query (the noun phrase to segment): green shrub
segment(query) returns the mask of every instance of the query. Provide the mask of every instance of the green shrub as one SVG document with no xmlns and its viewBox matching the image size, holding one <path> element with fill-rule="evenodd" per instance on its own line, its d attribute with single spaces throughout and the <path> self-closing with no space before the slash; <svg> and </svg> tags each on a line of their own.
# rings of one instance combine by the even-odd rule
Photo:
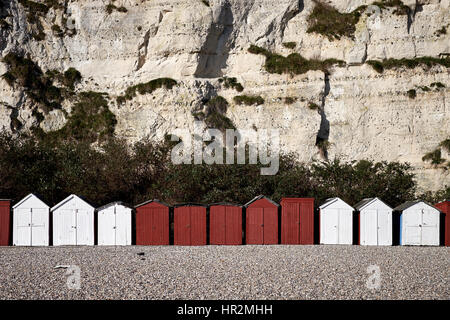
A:
<svg viewBox="0 0 450 320">
<path fill-rule="evenodd" d="M 117 10 L 119 12 L 125 13 L 129 11 L 124 7 L 122 6 L 120 7 L 118 7 Z"/>
<path fill-rule="evenodd" d="M 286 57 L 276 54 L 274 54 L 265 49 L 252 45 L 251 45 L 248 51 L 254 54 L 260 54 L 266 56 L 265 68 L 267 72 L 272 73 L 281 74 L 285 73 L 292 74 L 302 74 L 312 70 L 320 70 L 327 73 L 329 68 L 335 65 L 344 66 L 346 62 L 337 59 L 315 60 L 316 59 L 307 60 L 297 53 L 292 53 Z"/>
<path fill-rule="evenodd" d="M 331 41 L 335 39 L 339 40 L 343 36 L 345 36 L 353 39 L 356 28 L 355 26 L 358 22 L 361 15 L 365 10 L 367 6 L 361 6 L 350 13 L 340 13 L 339 11 L 327 4 L 314 0 L 315 4 L 314 9 L 307 19 L 308 24 L 307 33 L 318 33 L 324 35 Z"/>
<path fill-rule="evenodd" d="M 283 46 L 286 48 L 291 49 L 295 49 L 296 47 L 296 43 L 294 42 L 286 42 L 282 44 L 284 45 Z"/>
<path fill-rule="evenodd" d="M 366 62 L 373 67 L 377 72 L 382 73 L 386 69 L 392 69 L 405 68 L 412 69 L 419 66 L 430 68 L 436 65 L 441 65 L 448 68 L 450 67 L 450 58 L 418 57 L 420 58 L 408 59 L 404 58 L 400 59 L 386 59 L 381 61 L 370 60 Z"/>
<path fill-rule="evenodd" d="M 223 114 L 227 112 L 228 106 L 229 105 L 226 99 L 221 96 L 216 96 L 209 100 L 206 104 L 207 108 L 206 112 L 209 113 L 217 112 Z"/>
<path fill-rule="evenodd" d="M 110 14 L 115 10 L 117 10 L 117 7 L 114 5 L 110 3 L 106 6 L 106 11 L 109 15 Z"/>
<path fill-rule="evenodd" d="M 295 97 L 285 97 L 284 102 L 289 105 L 295 103 L 297 100 L 297 98 Z"/>
<path fill-rule="evenodd" d="M 431 91 L 429 90 L 431 89 L 427 86 L 421 86 L 419 87 L 422 91 L 427 92 Z"/>
<path fill-rule="evenodd" d="M 233 123 L 229 118 L 222 114 L 218 112 L 211 112 L 204 120 L 204 121 L 208 127 L 209 128 L 213 128 L 221 130 L 230 129 L 236 129 Z"/>
<path fill-rule="evenodd" d="M 117 122 L 114 114 L 109 110 L 107 101 L 102 93 L 95 92 L 89 91 L 91 92 L 83 92 L 78 95 L 76 104 L 75 103 L 64 127 L 59 130 L 48 133 L 48 138 L 52 140 L 63 139 L 61 140 L 72 139 L 91 143 L 99 140 L 104 140 L 104 139 L 112 136 Z"/>
<path fill-rule="evenodd" d="M 146 83 L 142 83 L 137 85 L 132 86 L 126 89 L 124 96 L 117 97 L 117 103 L 121 104 L 128 100 L 132 99 L 136 96 L 136 92 L 142 95 L 151 93 L 157 89 L 160 88 L 172 89 L 178 83 L 174 80 L 169 78 L 159 78 L 150 81 Z"/>
<path fill-rule="evenodd" d="M 442 141 L 439 145 L 440 146 L 447 150 L 447 152 L 449 152 L 450 154 L 450 138 L 445 139 L 447 140 Z"/>
<path fill-rule="evenodd" d="M 244 88 L 238 81 L 237 83 L 237 78 L 233 77 L 232 78 L 224 77 L 219 79 L 219 82 L 223 84 L 226 89 L 231 88 L 235 89 L 236 91 L 241 92 L 245 89 Z"/>
<path fill-rule="evenodd" d="M 426 154 L 422 157 L 422 161 L 427 162 L 425 161 L 429 161 L 432 163 L 430 164 L 437 165 L 441 164 L 446 161 L 441 157 L 441 150 L 439 149 L 437 149 L 433 151 Z"/>
<path fill-rule="evenodd" d="M 416 91 L 415 89 L 411 89 L 407 91 L 407 94 L 410 99 L 415 99 L 416 97 Z"/>
<path fill-rule="evenodd" d="M 386 9 L 387 7 L 391 7 L 395 8 L 393 12 L 394 14 L 399 15 L 407 15 L 410 13 L 410 9 L 408 6 L 404 5 L 402 1 L 398 0 L 383 0 L 372 3 L 372 4 L 377 6 L 381 9 Z"/>
<path fill-rule="evenodd" d="M 247 106 L 256 105 L 260 105 L 264 104 L 265 101 L 264 100 L 261 96 L 253 96 L 242 95 L 238 96 L 235 96 L 233 99 L 236 104 L 241 105 L 249 105 Z"/>
<path fill-rule="evenodd" d="M 434 82 L 430 84 L 431 87 L 435 87 L 437 89 L 445 88 L 445 85 L 443 83 L 439 82 Z"/>
<path fill-rule="evenodd" d="M 308 108 L 312 110 L 317 110 L 319 109 L 319 105 L 315 103 L 310 101 L 309 103 L 308 101 Z"/>
<path fill-rule="evenodd" d="M 375 60 L 369 60 L 365 62 L 370 65 L 376 72 L 381 73 L 384 71 L 383 63 L 379 61 Z"/>
<path fill-rule="evenodd" d="M 71 67 L 64 72 L 64 78 L 63 83 L 69 88 L 73 90 L 76 83 L 80 82 L 82 78 L 81 73 L 77 70 L 76 69 Z"/>
<path fill-rule="evenodd" d="M 448 27 L 444 26 L 443 27 L 437 30 L 435 34 L 439 37 L 439 36 L 447 34 L 447 28 Z"/>
<path fill-rule="evenodd" d="M 331 196 L 337 196 L 349 203 L 355 203 L 364 198 L 377 196 L 393 207 L 415 197 L 416 181 L 410 165 L 396 162 L 375 162 L 363 160 L 356 162 L 342 162 L 338 160 L 327 162 L 315 162 L 310 166 L 299 162 L 296 154 L 280 154 L 280 170 L 276 176 L 260 176 L 261 164 L 248 165 L 248 154 L 244 165 L 191 165 L 187 164 L 173 165 L 170 159 L 172 145 L 165 143 L 157 143 L 144 139 L 130 146 L 120 139 L 108 139 L 99 147 L 93 147 L 87 142 L 73 140 L 52 142 L 21 135 L 15 137 L 0 132 L 0 194 L 16 201 L 32 192 L 39 193 L 48 204 L 55 204 L 71 193 L 85 195 L 88 201 L 97 206 L 106 203 L 119 200 L 134 204 L 139 203 L 146 199 L 158 198 L 171 204 L 186 201 L 208 203 L 223 201 L 245 203 L 256 195 L 263 194 L 277 201 L 286 196 L 314 197 L 316 206 Z"/>
</svg>

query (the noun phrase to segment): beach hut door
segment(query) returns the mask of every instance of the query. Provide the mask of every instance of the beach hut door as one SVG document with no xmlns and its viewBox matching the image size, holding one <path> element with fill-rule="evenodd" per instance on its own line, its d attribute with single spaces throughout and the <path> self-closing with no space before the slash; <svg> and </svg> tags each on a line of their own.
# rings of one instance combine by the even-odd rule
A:
<svg viewBox="0 0 450 320">
<path fill-rule="evenodd" d="M 439 236 L 436 236 L 439 234 L 438 223 L 439 215 L 431 210 L 424 209 L 422 212 L 422 245 L 439 245 Z"/>
<path fill-rule="evenodd" d="M 43 246 L 47 245 L 47 230 L 46 225 L 47 225 L 46 221 L 48 220 L 48 214 L 46 209 L 38 208 L 33 208 L 31 214 L 31 244 L 35 246 Z"/>
<path fill-rule="evenodd" d="M 377 210 L 367 210 L 365 216 L 365 232 L 366 236 L 365 243 L 363 244 L 374 245 L 378 245 L 378 217 Z"/>
<path fill-rule="evenodd" d="M 30 209 L 21 209 L 19 208 L 15 214 L 15 219 L 17 219 L 17 230 L 14 231 L 17 232 L 16 241 L 16 245 L 25 246 L 30 246 L 31 244 L 31 214 Z"/>
</svg>

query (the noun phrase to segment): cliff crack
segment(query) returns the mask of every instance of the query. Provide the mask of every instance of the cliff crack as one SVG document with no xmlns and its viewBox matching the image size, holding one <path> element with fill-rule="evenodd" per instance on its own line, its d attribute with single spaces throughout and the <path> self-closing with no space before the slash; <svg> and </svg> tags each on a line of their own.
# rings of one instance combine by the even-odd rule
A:
<svg viewBox="0 0 450 320">
<path fill-rule="evenodd" d="M 321 96 L 321 104 L 318 111 L 321 117 L 321 121 L 319 130 L 316 137 L 316 141 L 315 145 L 319 148 L 319 151 L 322 157 L 326 160 L 328 160 L 328 150 L 327 150 L 329 143 L 330 124 L 325 112 L 325 107 L 326 99 L 330 92 L 330 86 L 329 75 L 326 71 L 324 74 L 324 90 Z"/>
</svg>

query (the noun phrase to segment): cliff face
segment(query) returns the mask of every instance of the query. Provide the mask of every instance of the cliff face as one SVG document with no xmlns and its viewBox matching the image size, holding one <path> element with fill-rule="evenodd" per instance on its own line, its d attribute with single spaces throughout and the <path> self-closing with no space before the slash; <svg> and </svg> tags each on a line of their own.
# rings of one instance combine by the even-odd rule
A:
<svg viewBox="0 0 450 320">
<path fill-rule="evenodd" d="M 315 32 L 308 32 L 309 18 L 316 5 L 313 1 L 300 0 L 115 0 L 111 13 L 106 12 L 109 1 L 95 0 L 59 1 L 60 6 L 50 6 L 48 11 L 38 15 L 38 23 L 31 23 L 24 1 L 12 0 L 3 5 L 3 20 L 10 26 L 0 30 L 0 56 L 4 57 L 11 52 L 29 57 L 44 71 L 55 69 L 62 72 L 72 66 L 82 74 L 82 81 L 75 86 L 77 92 L 92 90 L 109 93 L 109 108 L 116 116 L 115 134 L 133 142 L 147 135 L 157 140 L 175 128 L 193 128 L 194 114 L 205 109 L 205 100 L 221 95 L 230 103 L 225 115 L 239 128 L 279 128 L 282 150 L 298 152 L 300 159 L 307 162 L 321 158 L 323 154 L 315 144 L 319 141 L 326 141 L 328 158 L 340 157 L 345 160 L 366 159 L 409 162 L 414 166 L 422 190 L 436 190 L 450 184 L 450 170 L 422 161 L 422 157 L 450 136 L 449 86 L 449 69 L 442 65 L 389 68 L 380 73 L 366 62 L 372 60 L 430 57 L 438 58 L 450 53 L 450 30 L 446 30 L 450 20 L 450 0 L 430 0 L 402 1 L 409 8 L 406 14 L 397 14 L 395 6 L 376 6 L 369 0 L 334 0 L 326 2 L 341 13 L 350 13 L 364 5 L 355 25 L 354 36 L 333 37 Z M 0 128 L 7 131 L 28 130 L 33 126 L 40 126 L 45 132 L 62 128 L 73 105 L 65 100 L 62 108 L 44 112 L 44 119 L 37 119 L 32 110 L 39 107 L 21 87 L 0 79 Z M 345 61 L 330 68 L 328 73 L 315 69 L 301 74 L 269 73 L 265 67 L 266 56 L 248 52 L 250 45 L 255 45 L 286 57 L 294 51 L 306 59 L 326 60 L 332 58 Z M 115 101 L 130 86 L 164 77 L 173 78 L 179 83 L 170 90 L 158 89 L 150 94 L 140 94 L 120 104 Z M 262 96 L 264 103 L 257 105 L 237 105 L 232 98 L 238 95 Z M 235 77 L 244 88 L 243 93 L 224 86 L 223 77 Z M 10 124 L 13 118 L 21 122 L 20 130 Z M 0 75 L 8 71 L 6 63 L 0 63 Z M 441 147 L 442 158 L 450 160 L 447 150 Z M 33 36 L 40 29 L 45 39 Z M 415 93 L 414 99 L 407 92 L 413 89 Z"/>
</svg>

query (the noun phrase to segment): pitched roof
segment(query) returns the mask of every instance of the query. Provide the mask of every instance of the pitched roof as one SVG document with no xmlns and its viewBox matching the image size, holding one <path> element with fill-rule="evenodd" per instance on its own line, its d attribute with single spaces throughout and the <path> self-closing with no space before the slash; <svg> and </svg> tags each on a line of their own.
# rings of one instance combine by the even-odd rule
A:
<svg viewBox="0 0 450 320">
<path fill-rule="evenodd" d="M 161 204 L 165 206 L 170 207 L 170 205 L 168 205 L 168 204 L 157 199 L 151 199 L 153 200 L 149 200 L 134 206 L 134 208 L 137 208 L 153 202 L 155 202 Z"/>
<path fill-rule="evenodd" d="M 175 203 L 174 208 L 185 206 L 199 206 L 207 208 L 209 206 L 205 204 L 195 203 L 187 202 L 189 203 L 182 203 L 176 204 Z"/>
<path fill-rule="evenodd" d="M 121 205 L 123 206 L 131 209 L 131 207 L 127 204 L 121 201 L 115 201 L 117 202 L 112 202 L 105 205 L 96 209 L 98 211 L 100 211 L 107 208 L 111 206 L 117 205 Z"/>
<path fill-rule="evenodd" d="M 214 206 L 230 206 L 243 207 L 243 205 L 227 202 L 216 202 L 218 203 L 213 203 L 209 204 L 209 207 Z"/>
<path fill-rule="evenodd" d="M 442 211 L 432 205 L 422 200 L 415 200 L 413 201 L 407 201 L 404 203 L 398 206 L 393 209 L 395 211 L 403 211 L 417 204 L 422 202 L 423 203 L 441 212 Z"/>
<path fill-rule="evenodd" d="M 268 201 L 278 207 L 279 207 L 279 204 L 263 195 L 258 195 L 260 196 L 257 196 L 245 204 L 244 207 L 246 208 L 251 204 L 256 201 L 262 199 L 264 199 Z"/>
<path fill-rule="evenodd" d="M 33 197 L 37 199 L 48 208 L 50 208 L 46 203 L 39 198 L 39 197 L 32 193 L 31 193 L 22 199 L 16 204 L 12 207 L 14 209 L 19 206 L 23 203 L 29 199 Z"/>
<path fill-rule="evenodd" d="M 335 198 L 330 198 L 325 201 L 319 208 L 322 209 L 334 203 L 339 201 L 343 203 L 351 209 L 354 210 L 354 208 L 338 197 L 333 197 Z"/>
<path fill-rule="evenodd" d="M 77 198 L 84 202 L 86 204 L 94 209 L 95 209 L 94 207 L 81 197 L 74 194 L 71 194 L 63 200 L 51 208 L 51 211 L 53 211 L 67 202 L 75 198 Z"/>
<path fill-rule="evenodd" d="M 364 208 L 364 207 L 377 200 L 381 202 L 385 205 L 390 208 L 391 207 L 377 197 L 374 197 L 370 198 L 366 198 L 362 200 L 355 205 L 354 204 L 354 208 L 358 210 L 359 211 Z"/>
</svg>

